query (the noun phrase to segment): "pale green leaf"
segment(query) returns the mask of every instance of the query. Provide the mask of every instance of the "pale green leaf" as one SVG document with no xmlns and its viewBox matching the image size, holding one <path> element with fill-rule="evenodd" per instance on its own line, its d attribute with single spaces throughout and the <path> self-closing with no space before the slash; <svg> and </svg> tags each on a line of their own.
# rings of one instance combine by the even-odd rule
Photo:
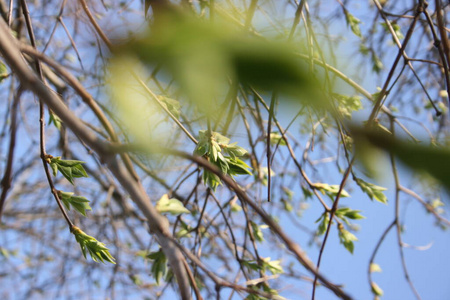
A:
<svg viewBox="0 0 450 300">
<path fill-rule="evenodd" d="M 173 215 L 177 215 L 185 213 L 190 213 L 190 211 L 184 207 L 184 206 L 182 202 L 178 200 L 173 198 L 169 199 L 167 194 L 164 194 L 159 200 L 156 205 L 156 209 L 161 213 L 168 213 Z"/>
</svg>

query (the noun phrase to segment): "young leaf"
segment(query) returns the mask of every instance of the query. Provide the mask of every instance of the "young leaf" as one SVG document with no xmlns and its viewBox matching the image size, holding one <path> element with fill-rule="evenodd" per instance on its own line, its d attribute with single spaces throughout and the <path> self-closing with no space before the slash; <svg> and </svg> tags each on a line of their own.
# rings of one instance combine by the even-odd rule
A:
<svg viewBox="0 0 450 300">
<path fill-rule="evenodd" d="M 372 201 L 374 199 L 380 202 L 385 204 L 387 203 L 387 199 L 383 192 L 383 191 L 387 190 L 386 188 L 369 183 L 364 181 L 364 180 L 357 178 L 356 183 L 360 186 L 361 190 L 369 196 Z"/>
<path fill-rule="evenodd" d="M 185 213 L 190 213 L 190 211 L 184 207 L 183 203 L 182 202 L 178 200 L 173 198 L 169 199 L 167 194 L 164 194 L 159 200 L 156 205 L 156 209 L 161 213 L 168 213 L 173 215 L 177 215 Z"/>
<path fill-rule="evenodd" d="M 88 200 L 84 197 L 77 196 L 73 196 L 74 193 L 68 192 L 59 191 L 58 194 L 61 200 L 64 204 L 67 209 L 70 210 L 71 206 L 79 212 L 84 216 L 86 216 L 86 210 L 92 210 L 92 209 L 89 205 L 89 200 Z"/>
<path fill-rule="evenodd" d="M 262 232 L 260 227 L 255 223 L 252 221 L 250 221 L 251 229 L 252 227 L 253 234 L 255 238 L 258 242 L 263 242 L 264 240 L 263 232 Z"/>
<path fill-rule="evenodd" d="M 357 111 L 363 108 L 362 105 L 361 101 L 361 97 L 357 96 L 349 96 L 338 94 L 333 94 L 334 97 L 337 101 L 339 105 L 337 107 L 339 111 L 345 118 L 350 119 L 351 119 L 353 111 Z"/>
<path fill-rule="evenodd" d="M 167 273 L 168 269 L 167 263 L 167 259 L 164 253 L 160 247 L 159 251 L 148 254 L 146 258 L 147 258 L 154 261 L 153 262 L 151 269 L 151 273 L 152 275 L 155 279 L 159 286 L 160 282 L 161 278 L 165 277 Z"/>
<path fill-rule="evenodd" d="M 87 177 L 88 176 L 82 165 L 85 162 L 76 160 L 61 160 L 61 157 L 50 157 L 47 161 L 50 165 L 53 171 L 54 176 L 56 176 L 58 170 L 73 186 L 74 182 L 74 178 Z"/>
<path fill-rule="evenodd" d="M 257 262 L 256 261 L 252 261 L 242 260 L 241 262 L 243 266 L 247 267 L 250 270 L 257 271 L 261 270 L 261 266 L 257 264 Z"/>
<path fill-rule="evenodd" d="M 270 143 L 271 145 L 275 145 L 279 144 L 281 146 L 286 146 L 286 142 L 283 138 L 281 134 L 278 132 L 272 132 L 270 135 Z"/>
<path fill-rule="evenodd" d="M 373 294 L 377 296 L 383 296 L 383 290 L 374 282 L 372 282 L 371 285 L 371 289 Z"/>
<path fill-rule="evenodd" d="M 415 170 L 425 171 L 437 179 L 450 191 L 450 168 L 444 167 L 444 163 L 450 161 L 450 149 L 445 147 L 427 146 L 409 142 L 399 139 L 394 138 L 392 135 L 386 134 L 372 130 L 363 130 L 354 128 L 353 132 L 355 136 L 355 142 L 363 143 L 368 141 L 375 147 L 388 151 L 396 157 L 407 166 Z"/>
<path fill-rule="evenodd" d="M 379 57 L 374 53 L 376 52 L 372 52 L 372 69 L 377 73 L 379 73 L 384 67 L 383 63 L 382 62 Z"/>
<path fill-rule="evenodd" d="M 361 38 L 362 37 L 359 25 L 361 22 L 360 20 L 355 17 L 347 11 L 345 11 L 345 13 L 347 25 L 349 25 L 353 33 L 357 36 Z"/>
<path fill-rule="evenodd" d="M 227 158 L 228 166 L 229 164 L 229 169 L 228 174 L 231 175 L 249 175 L 253 174 L 248 170 L 251 169 L 247 164 L 240 159 L 238 158 L 234 159 L 230 158 Z"/>
<path fill-rule="evenodd" d="M 382 271 L 381 267 L 377 264 L 375 263 L 371 263 L 370 266 L 370 271 L 371 273 L 376 272 L 382 272 Z"/>
<path fill-rule="evenodd" d="M 1 82 L 8 76 L 8 72 L 6 67 L 4 63 L 0 61 L 0 82 Z"/>
<path fill-rule="evenodd" d="M 340 241 L 349 252 L 353 254 L 354 248 L 354 246 L 353 241 L 357 241 L 358 240 L 357 237 L 345 229 L 344 229 L 342 225 L 340 226 L 338 226 L 339 232 L 339 237 Z"/>
<path fill-rule="evenodd" d="M 203 182 L 207 185 L 208 185 L 214 192 L 218 186 L 222 184 L 220 179 L 217 175 L 206 170 L 203 171 L 202 178 Z"/>
<path fill-rule="evenodd" d="M 93 237 L 86 234 L 79 228 L 74 225 L 71 231 L 75 236 L 76 240 L 79 244 L 81 248 L 84 257 L 86 258 L 86 254 L 88 251 L 92 259 L 96 262 L 109 262 L 115 265 L 115 260 L 113 256 L 109 253 L 109 249 L 102 243 L 98 241 Z"/>
<path fill-rule="evenodd" d="M 314 186 L 315 188 L 320 190 L 323 194 L 327 194 L 333 201 L 335 197 L 336 197 L 339 191 L 339 185 L 332 185 L 321 183 L 315 183 Z M 350 197 L 350 195 L 344 190 L 342 190 L 340 196 L 343 197 Z"/>
<path fill-rule="evenodd" d="M 50 110 L 49 111 L 49 119 L 48 124 L 54 124 L 54 125 L 58 130 L 62 130 L 61 129 L 62 120 L 55 114 Z"/>
<path fill-rule="evenodd" d="M 350 208 L 344 207 L 345 208 L 341 208 L 337 209 L 335 213 L 337 217 L 353 219 L 355 220 L 359 219 L 363 219 L 366 218 L 358 213 L 362 211 L 356 210 L 351 210 Z"/>
<path fill-rule="evenodd" d="M 320 222 L 319 226 L 318 227 L 317 235 L 322 235 L 325 233 L 329 223 L 329 214 L 326 212 L 321 215 L 321 216 L 317 221 L 316 219 L 316 223 L 319 222 Z"/>
<path fill-rule="evenodd" d="M 180 116 L 180 110 L 181 106 L 179 102 L 177 100 L 162 96 L 159 96 L 158 98 L 167 109 L 168 110 L 178 119 Z"/>
<path fill-rule="evenodd" d="M 262 259 L 263 267 L 263 269 L 268 270 L 273 274 L 275 275 L 284 273 L 284 271 L 281 265 L 280 266 L 281 260 L 279 260 L 271 261 L 271 258 L 269 257 Z"/>
</svg>

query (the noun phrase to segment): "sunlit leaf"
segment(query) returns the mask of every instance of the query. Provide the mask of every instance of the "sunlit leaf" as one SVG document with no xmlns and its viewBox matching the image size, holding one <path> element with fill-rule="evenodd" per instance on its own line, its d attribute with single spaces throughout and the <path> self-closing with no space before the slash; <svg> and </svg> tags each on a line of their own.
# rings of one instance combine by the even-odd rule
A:
<svg viewBox="0 0 450 300">
<path fill-rule="evenodd" d="M 383 290 L 374 282 L 372 282 L 371 285 L 371 289 L 373 294 L 377 296 L 383 296 Z"/>
<path fill-rule="evenodd" d="M 156 209 L 161 213 L 168 213 L 173 215 L 177 215 L 185 213 L 190 213 L 190 211 L 184 207 L 184 206 L 182 202 L 174 198 L 170 199 L 169 198 L 167 194 L 164 194 L 159 200 L 156 205 Z"/>
<path fill-rule="evenodd" d="M 277 275 L 275 274 L 280 274 L 284 273 L 284 271 L 281 265 L 281 260 L 279 260 L 271 261 L 271 258 L 269 257 L 265 258 L 263 258 L 263 268 L 269 270 L 272 274 Z"/>
<path fill-rule="evenodd" d="M 374 199 L 382 203 L 387 203 L 387 199 L 383 192 L 383 191 L 387 190 L 386 188 L 369 183 L 359 178 L 356 178 L 356 183 L 360 186 L 361 190 L 369 196 L 372 201 Z"/>
<path fill-rule="evenodd" d="M 382 272 L 382 271 L 381 267 L 377 264 L 375 263 L 371 263 L 370 266 L 370 272 Z"/>
<path fill-rule="evenodd" d="M 270 143 L 271 145 L 275 145 L 286 146 L 286 142 L 283 138 L 281 134 L 278 132 L 272 132 L 270 135 Z"/>
<path fill-rule="evenodd" d="M 109 249 L 102 243 L 98 241 L 93 237 L 86 234 L 79 228 L 73 225 L 72 232 L 75 236 L 76 240 L 79 244 L 81 248 L 84 257 L 86 258 L 86 254 L 88 251 L 92 259 L 96 262 L 109 262 L 115 265 L 115 260 L 109 252 Z"/>
<path fill-rule="evenodd" d="M 347 230 L 342 227 L 344 226 L 338 226 L 339 232 L 339 237 L 340 241 L 349 252 L 353 254 L 354 249 L 354 245 L 353 241 L 357 241 L 358 240 L 356 236 L 351 233 Z"/>
</svg>

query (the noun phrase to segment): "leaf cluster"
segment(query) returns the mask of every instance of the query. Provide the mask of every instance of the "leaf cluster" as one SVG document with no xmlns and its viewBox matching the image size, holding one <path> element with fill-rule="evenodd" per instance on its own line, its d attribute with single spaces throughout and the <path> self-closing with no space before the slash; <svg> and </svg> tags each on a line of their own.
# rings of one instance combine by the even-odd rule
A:
<svg viewBox="0 0 450 300">
<path fill-rule="evenodd" d="M 161 248 L 158 251 L 149 253 L 146 257 L 148 259 L 153 260 L 151 271 L 152 276 L 154 277 L 159 286 L 160 282 L 161 278 L 166 277 L 167 280 L 168 270 L 167 258 Z"/>
<path fill-rule="evenodd" d="M 98 241 L 93 237 L 88 235 L 79 228 L 73 225 L 72 232 L 75 236 L 76 240 L 79 244 L 81 248 L 84 257 L 86 258 L 86 254 L 88 251 L 90 255 L 95 262 L 109 262 L 115 265 L 115 260 L 113 256 L 109 253 L 109 249 L 102 243 Z"/>
<path fill-rule="evenodd" d="M 60 191 L 59 190 L 58 195 L 60 199 L 68 210 L 70 211 L 71 207 L 72 207 L 79 212 L 84 216 L 86 216 L 86 210 L 92 210 L 92 209 L 89 205 L 89 200 L 84 197 L 78 196 L 74 196 L 74 193 L 70 192 L 66 192 Z"/>
<path fill-rule="evenodd" d="M 86 172 L 82 165 L 82 164 L 86 162 L 75 160 L 62 160 L 61 157 L 50 157 L 46 159 L 48 163 L 49 163 L 55 177 L 59 171 L 73 186 L 74 184 L 74 178 L 88 177 Z"/>
<path fill-rule="evenodd" d="M 251 175 L 250 167 L 240 158 L 247 154 L 246 150 L 235 143 L 230 144 L 230 139 L 216 132 L 212 132 L 205 130 L 199 130 L 199 141 L 194 151 L 194 155 L 203 156 L 210 162 L 220 169 L 223 174 L 227 174 L 232 178 L 236 175 Z M 204 170 L 202 177 L 205 184 L 207 184 L 210 188 L 214 190 L 222 183 L 218 176 L 211 172 Z"/>
</svg>

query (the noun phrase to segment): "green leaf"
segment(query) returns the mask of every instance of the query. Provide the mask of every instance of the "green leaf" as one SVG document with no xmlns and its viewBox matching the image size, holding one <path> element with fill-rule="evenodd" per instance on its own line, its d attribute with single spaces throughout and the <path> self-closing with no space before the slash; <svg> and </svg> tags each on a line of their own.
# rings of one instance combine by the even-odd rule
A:
<svg viewBox="0 0 450 300">
<path fill-rule="evenodd" d="M 383 290 L 374 282 L 372 282 L 371 285 L 371 289 L 373 294 L 377 296 L 383 296 Z"/>
<path fill-rule="evenodd" d="M 284 272 L 284 271 L 280 263 L 281 263 L 281 260 L 279 260 L 271 261 L 271 258 L 269 257 L 265 258 L 262 258 L 263 268 L 264 269 L 270 271 L 273 275 L 285 273 Z"/>
<path fill-rule="evenodd" d="M 156 209 L 161 213 L 168 213 L 173 215 L 177 215 L 185 213 L 190 213 L 190 211 L 184 207 L 183 203 L 182 202 L 178 200 L 173 198 L 169 199 L 167 194 L 164 194 L 159 200 L 156 205 Z"/>
<path fill-rule="evenodd" d="M 256 263 L 258 262 L 254 261 L 241 260 L 242 265 L 246 267 L 250 270 L 257 271 L 261 270 L 261 266 Z"/>
<path fill-rule="evenodd" d="M 326 212 L 325 211 L 317 221 L 316 219 L 316 223 L 319 222 L 320 222 L 317 233 L 318 236 L 323 235 L 326 231 L 328 227 L 329 221 L 329 214 Z"/>
<path fill-rule="evenodd" d="M 61 129 L 62 120 L 55 114 L 50 110 L 49 111 L 49 119 L 48 124 L 54 124 L 54 125 L 58 130 L 62 130 Z"/>
<path fill-rule="evenodd" d="M 174 78 L 183 93 L 202 110 L 210 114 L 217 114 L 217 109 L 211 99 L 217 98 L 223 90 L 223 86 L 230 81 L 239 81 L 245 85 L 249 85 L 266 90 L 275 90 L 306 101 L 312 105 L 316 105 L 323 99 L 315 88 L 319 84 L 315 81 L 319 74 L 311 75 L 307 65 L 296 56 L 294 49 L 298 49 L 298 45 L 294 45 L 277 40 L 272 42 L 249 35 L 226 23 L 222 23 L 218 20 L 213 23 L 206 23 L 187 14 L 167 13 L 159 18 L 158 22 L 154 22 L 146 34 L 130 43 L 114 48 L 116 56 L 129 55 L 137 56 L 142 62 L 151 67 L 158 64 Z"/>
<path fill-rule="evenodd" d="M 77 160 L 61 160 L 60 157 L 59 157 L 54 158 L 54 159 L 58 165 L 59 165 L 67 167 L 72 167 L 83 164 L 85 162 Z"/>
<path fill-rule="evenodd" d="M 334 94 L 333 97 L 337 100 L 338 104 L 337 108 L 342 115 L 347 119 L 351 119 L 353 111 L 357 111 L 362 109 L 361 97 L 357 96 L 349 96 L 338 94 Z"/>
<path fill-rule="evenodd" d="M 222 184 L 222 183 L 219 177 L 215 174 L 206 170 L 204 170 L 202 175 L 202 179 L 204 183 L 210 187 L 214 192 L 218 186 Z"/>
<path fill-rule="evenodd" d="M 159 251 L 148 254 L 146 258 L 147 258 L 154 261 L 153 262 L 151 269 L 151 273 L 152 275 L 155 279 L 159 286 L 161 278 L 165 277 L 168 271 L 167 259 L 164 253 L 160 247 Z"/>
<path fill-rule="evenodd" d="M 50 159 L 49 163 L 53 171 L 54 176 L 56 176 L 58 170 L 73 186 L 74 182 L 74 178 L 87 177 L 88 176 L 82 165 L 85 162 L 76 160 L 61 160 L 61 157 L 54 157 Z"/>
<path fill-rule="evenodd" d="M 206 155 L 209 151 L 209 145 L 208 141 L 199 141 L 199 142 L 196 147 L 194 151 L 194 155 L 202 156 Z"/>
<path fill-rule="evenodd" d="M 351 210 L 350 208 L 344 207 L 345 208 L 341 208 L 337 209 L 335 213 L 337 217 L 353 219 L 355 220 L 360 219 L 364 219 L 365 217 L 359 214 L 360 210 Z"/>
<path fill-rule="evenodd" d="M 333 201 L 337 195 L 338 194 L 340 185 L 332 185 L 321 183 L 316 183 L 315 182 L 314 187 L 319 190 L 324 194 L 327 194 Z M 341 192 L 340 196 L 343 197 L 350 197 L 350 195 L 343 189 Z"/>
<path fill-rule="evenodd" d="M 248 153 L 245 149 L 239 146 L 237 146 L 237 142 L 235 142 L 235 143 L 227 145 L 221 144 L 222 148 L 224 151 L 226 153 L 234 159 L 238 157 L 241 157 Z"/>
<path fill-rule="evenodd" d="M 180 110 L 181 106 L 179 101 L 174 99 L 169 98 L 164 96 L 159 96 L 158 98 L 167 109 L 168 110 L 178 119 L 180 116 Z"/>
<path fill-rule="evenodd" d="M 85 170 L 82 166 L 81 164 L 77 164 L 72 167 L 72 176 L 76 178 L 84 177 L 88 177 L 88 176 Z"/>
<path fill-rule="evenodd" d="M 355 17 L 346 10 L 345 13 L 347 25 L 349 25 L 353 33 L 357 36 L 361 38 L 362 37 L 359 25 L 361 22 L 360 20 Z"/>
<path fill-rule="evenodd" d="M 382 132 L 370 130 L 362 130 L 354 129 L 353 132 L 359 143 L 366 144 L 368 142 L 373 146 L 389 152 L 392 154 L 407 166 L 415 170 L 426 172 L 438 180 L 450 191 L 450 168 L 446 167 L 445 164 L 450 161 L 450 148 L 431 146 L 426 146 L 394 138 L 392 135 L 382 133 Z"/>
<path fill-rule="evenodd" d="M 0 61 L 0 82 L 1 82 L 8 76 L 8 72 L 6 66 L 3 62 Z"/>
<path fill-rule="evenodd" d="M 349 252 L 353 254 L 354 248 L 354 246 L 353 241 L 357 241 L 358 240 L 356 236 L 349 232 L 348 230 L 344 229 L 342 225 L 340 226 L 338 226 L 339 232 L 339 237 L 340 241 Z"/>
<path fill-rule="evenodd" d="M 194 150 L 194 154 L 197 155 L 203 156 L 220 169 L 223 174 L 226 174 L 232 177 L 235 175 L 250 175 L 253 174 L 249 171 L 250 167 L 239 158 L 248 153 L 244 148 L 237 146 L 237 143 L 229 144 L 230 139 L 216 132 L 209 132 L 205 130 L 199 130 L 199 142 Z M 204 170 L 202 176 L 203 182 L 215 191 L 215 190 L 221 183 L 220 177 L 208 171 Z M 231 156 L 224 156 L 225 153 Z"/>
<path fill-rule="evenodd" d="M 252 174 L 249 169 L 251 169 L 251 167 L 249 166 L 239 158 L 231 159 L 233 158 L 227 158 L 228 166 L 229 164 L 229 169 L 228 174 L 231 175 L 252 175 Z"/>
<path fill-rule="evenodd" d="M 193 228 L 181 220 L 180 221 L 180 225 L 181 229 L 176 233 L 176 237 L 178 238 L 187 237 L 191 237 L 192 235 L 190 234 L 193 229 Z"/>
<path fill-rule="evenodd" d="M 370 266 L 370 271 L 371 273 L 376 272 L 382 272 L 382 271 L 381 267 L 377 264 L 375 263 L 371 263 Z"/>
<path fill-rule="evenodd" d="M 57 175 L 58 167 L 56 163 L 50 163 L 50 166 L 53 172 L 54 177 L 55 176 Z"/>
<path fill-rule="evenodd" d="M 304 195 L 305 199 L 312 198 L 314 194 L 313 191 L 312 192 L 309 188 L 305 187 L 302 184 L 302 191 Z"/>
<path fill-rule="evenodd" d="M 72 168 L 63 166 L 57 164 L 58 169 L 65 178 L 73 185 L 74 185 L 73 177 L 72 172 Z"/>
<path fill-rule="evenodd" d="M 391 22 L 391 25 L 393 29 L 395 34 L 399 40 L 401 40 L 405 37 L 404 36 L 401 31 L 401 27 L 396 23 L 395 22 Z M 388 25 L 384 22 L 381 23 L 381 24 L 385 31 L 389 33 L 390 33 L 390 31 Z M 395 41 L 393 38 L 393 42 L 395 43 Z"/>
<path fill-rule="evenodd" d="M 263 242 L 264 240 L 263 232 L 262 232 L 260 227 L 255 223 L 252 221 L 250 221 L 251 229 L 252 227 L 253 234 L 255 238 L 258 242 Z"/>
<path fill-rule="evenodd" d="M 386 188 L 369 183 L 359 178 L 354 179 L 359 186 L 360 186 L 361 190 L 369 196 L 372 201 L 374 199 L 382 203 L 386 204 L 388 200 L 387 199 L 383 192 L 383 191 L 387 190 Z"/>
<path fill-rule="evenodd" d="M 376 73 L 380 73 L 380 72 L 384 67 L 383 63 L 382 62 L 379 58 L 375 53 L 376 52 L 372 52 L 372 68 Z"/>
<path fill-rule="evenodd" d="M 285 146 L 287 145 L 285 140 L 283 139 L 282 135 L 278 132 L 273 132 L 271 133 L 270 134 L 270 144 L 272 145 L 276 145 Z"/>
<path fill-rule="evenodd" d="M 102 243 L 98 241 L 93 237 L 86 234 L 79 228 L 74 225 L 71 230 L 80 246 L 84 257 L 86 258 L 86 254 L 88 251 L 92 259 L 96 262 L 109 262 L 115 265 L 115 260 L 113 256 L 109 253 L 109 249 Z"/>
</svg>

